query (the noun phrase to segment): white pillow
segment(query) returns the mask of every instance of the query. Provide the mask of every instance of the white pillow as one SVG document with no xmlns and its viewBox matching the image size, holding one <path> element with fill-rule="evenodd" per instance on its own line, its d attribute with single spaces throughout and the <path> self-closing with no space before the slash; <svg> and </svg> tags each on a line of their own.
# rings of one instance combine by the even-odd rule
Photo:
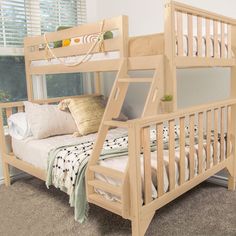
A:
<svg viewBox="0 0 236 236">
<path fill-rule="evenodd" d="M 25 110 L 27 117 L 32 133 L 35 138 L 40 139 L 46 138 L 51 136 L 67 134 L 71 134 L 77 131 L 77 128 L 74 120 L 70 113 L 66 111 L 62 111 L 58 109 L 57 105 L 41 105 L 29 102 L 24 102 Z"/>
<path fill-rule="evenodd" d="M 22 112 L 18 113 L 11 115 L 8 119 L 9 132 L 10 136 L 16 139 L 21 140 L 25 139 L 28 137 L 32 136 L 32 133 L 29 124 L 27 120 L 26 113 Z"/>
</svg>

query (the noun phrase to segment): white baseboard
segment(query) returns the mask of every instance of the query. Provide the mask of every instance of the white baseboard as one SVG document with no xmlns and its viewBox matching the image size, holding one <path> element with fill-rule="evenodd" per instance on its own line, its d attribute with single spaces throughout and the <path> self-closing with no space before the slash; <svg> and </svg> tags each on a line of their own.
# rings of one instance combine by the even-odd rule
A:
<svg viewBox="0 0 236 236">
<path fill-rule="evenodd" d="M 24 172 L 16 174 L 11 175 L 11 180 L 17 180 L 21 178 L 29 176 L 27 173 L 22 173 Z M 4 184 L 4 179 L 2 176 L 0 179 L 0 185 Z"/>
<path fill-rule="evenodd" d="M 225 187 L 229 186 L 228 185 L 228 178 L 226 177 L 221 176 L 217 175 L 210 177 L 207 181 L 211 183 Z"/>
</svg>

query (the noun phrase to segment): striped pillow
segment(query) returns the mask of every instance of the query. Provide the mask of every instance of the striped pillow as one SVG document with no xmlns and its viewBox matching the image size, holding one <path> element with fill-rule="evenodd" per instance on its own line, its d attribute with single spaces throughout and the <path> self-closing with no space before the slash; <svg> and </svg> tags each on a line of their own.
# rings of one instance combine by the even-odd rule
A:
<svg viewBox="0 0 236 236">
<path fill-rule="evenodd" d="M 97 132 L 99 128 L 104 112 L 105 109 L 102 103 L 102 96 L 96 96 L 92 97 L 84 97 L 73 99 L 68 99 L 64 100 L 59 104 L 59 108 L 63 110 L 67 108 L 69 109 L 74 119 L 78 129 L 79 134 L 82 135 L 88 135 L 88 134 Z"/>
</svg>

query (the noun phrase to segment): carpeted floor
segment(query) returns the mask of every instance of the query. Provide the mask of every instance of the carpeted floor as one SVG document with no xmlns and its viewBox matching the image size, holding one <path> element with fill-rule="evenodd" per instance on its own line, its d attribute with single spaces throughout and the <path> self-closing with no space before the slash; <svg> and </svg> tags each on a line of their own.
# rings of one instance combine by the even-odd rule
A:
<svg viewBox="0 0 236 236">
<path fill-rule="evenodd" d="M 95 206 L 91 205 L 89 218 L 87 222 L 82 225 L 74 221 L 73 214 L 73 209 L 69 207 L 67 195 L 53 188 L 47 190 L 43 182 L 34 178 L 29 178 L 16 181 L 11 187 L 0 186 L 0 236 L 51 236 L 55 235 L 60 236 L 70 236 L 79 235 L 84 236 L 127 235 L 131 234 L 130 222 L 105 210 Z M 236 192 L 229 192 L 225 188 L 208 183 L 204 183 L 197 187 L 161 209 L 157 212 L 148 230 L 146 235 L 153 236 L 170 236 L 198 235 L 205 236 L 212 235 L 217 236 L 236 235 Z"/>
</svg>

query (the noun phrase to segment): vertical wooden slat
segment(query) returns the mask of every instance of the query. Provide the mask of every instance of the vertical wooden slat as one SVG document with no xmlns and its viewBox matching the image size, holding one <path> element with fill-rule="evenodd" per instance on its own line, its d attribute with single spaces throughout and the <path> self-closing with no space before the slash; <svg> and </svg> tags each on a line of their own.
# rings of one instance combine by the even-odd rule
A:
<svg viewBox="0 0 236 236">
<path fill-rule="evenodd" d="M 202 57 L 202 17 L 199 17 L 198 15 L 197 20 L 197 37 L 198 51 L 197 49 L 198 53 L 198 56 L 201 57 Z"/>
<path fill-rule="evenodd" d="M 176 181 L 175 178 L 175 147 L 174 132 L 174 126 L 175 122 L 174 120 L 170 120 L 169 123 L 169 179 L 170 191 L 174 190 Z"/>
<path fill-rule="evenodd" d="M 6 108 L 6 115 L 8 119 L 12 114 L 14 112 L 12 111 L 12 107 L 10 108 Z"/>
<path fill-rule="evenodd" d="M 213 162 L 215 166 L 218 162 L 218 126 L 219 122 L 218 124 L 219 120 L 219 111 L 220 110 L 216 109 L 214 111 L 214 147 Z"/>
<path fill-rule="evenodd" d="M 211 125 L 212 120 L 211 113 L 212 115 L 211 111 L 212 110 L 208 111 L 207 112 L 207 137 L 206 152 L 207 157 L 206 158 L 207 169 L 211 168 L 210 167 L 211 159 L 211 133 L 212 123 Z"/>
<path fill-rule="evenodd" d="M 152 181 L 151 176 L 151 159 L 150 140 L 150 128 L 144 128 L 142 131 L 143 150 L 144 162 L 144 194 L 145 204 L 148 204 L 152 199 L 152 192 L 151 185 Z"/>
<path fill-rule="evenodd" d="M 157 174 L 158 192 L 158 197 L 162 196 L 164 193 L 164 169 L 163 145 L 163 124 L 158 124 L 157 127 Z"/>
<path fill-rule="evenodd" d="M 95 93 L 97 94 L 101 94 L 101 83 L 100 72 L 94 72 L 94 81 Z"/>
<path fill-rule="evenodd" d="M 17 108 L 18 112 L 23 112 L 24 111 L 24 107 L 22 106 L 21 106 Z"/>
<path fill-rule="evenodd" d="M 189 14 L 188 15 L 188 56 L 193 56 L 193 16 Z"/>
<path fill-rule="evenodd" d="M 195 140 L 194 133 L 194 115 L 190 115 L 189 119 L 190 131 L 190 138 L 189 136 L 190 142 L 190 146 L 189 161 L 190 177 L 190 179 L 193 179 L 194 177 L 194 138 Z"/>
<path fill-rule="evenodd" d="M 224 152 L 224 124 L 225 120 L 224 113 L 224 107 L 222 107 L 221 110 L 221 115 L 220 130 L 220 160 L 223 161 L 224 159 L 224 155 L 225 157 Z"/>
<path fill-rule="evenodd" d="M 177 12 L 177 32 L 178 48 L 178 56 L 183 56 L 183 14 L 181 12 Z"/>
<path fill-rule="evenodd" d="M 232 135 L 230 135 L 232 131 L 231 130 L 232 128 L 231 121 L 232 123 L 231 119 L 232 115 L 231 106 L 228 106 L 227 109 L 227 147 L 226 145 L 227 153 L 227 158 L 229 158 L 230 154 L 230 142 L 231 138 L 230 136 Z"/>
<path fill-rule="evenodd" d="M 201 174 L 203 170 L 203 114 L 202 112 L 198 114 L 198 173 Z"/>
<path fill-rule="evenodd" d="M 130 199 L 131 211 L 135 221 L 132 222 L 132 226 L 134 224 L 138 225 L 140 222 L 140 215 L 142 203 L 142 194 L 141 171 L 140 160 L 139 162 L 140 156 L 140 139 L 141 141 L 140 131 L 139 127 L 133 125 L 132 124 L 128 130 L 128 135 L 129 143 L 128 147 L 129 157 L 129 164 L 130 168 L 129 171 L 130 185 L 130 189 L 131 195 L 130 193 L 131 201 Z M 135 229 L 139 227 L 134 227 Z M 140 230 L 135 230 L 138 231 Z"/>
<path fill-rule="evenodd" d="M 218 39 L 218 22 L 216 21 L 214 21 L 213 36 L 214 34 L 214 56 L 215 58 L 219 58 L 219 53 L 220 53 L 218 49 L 219 42 Z"/>
<path fill-rule="evenodd" d="M 182 117 L 180 119 L 180 159 L 179 163 L 180 169 L 180 185 L 182 185 L 185 181 L 185 119 L 186 118 Z"/>
<path fill-rule="evenodd" d="M 232 38 L 231 29 L 231 25 L 227 24 L 227 54 L 228 58 L 231 58 L 232 56 L 232 47 L 231 36 Z"/>
<path fill-rule="evenodd" d="M 210 36 L 210 19 L 206 19 L 206 57 L 210 57 L 211 56 L 211 52 L 210 48 L 211 49 L 210 45 L 211 41 Z"/>
<path fill-rule="evenodd" d="M 222 21 L 221 23 L 221 57 L 224 58 L 225 56 L 225 25 Z"/>
</svg>

